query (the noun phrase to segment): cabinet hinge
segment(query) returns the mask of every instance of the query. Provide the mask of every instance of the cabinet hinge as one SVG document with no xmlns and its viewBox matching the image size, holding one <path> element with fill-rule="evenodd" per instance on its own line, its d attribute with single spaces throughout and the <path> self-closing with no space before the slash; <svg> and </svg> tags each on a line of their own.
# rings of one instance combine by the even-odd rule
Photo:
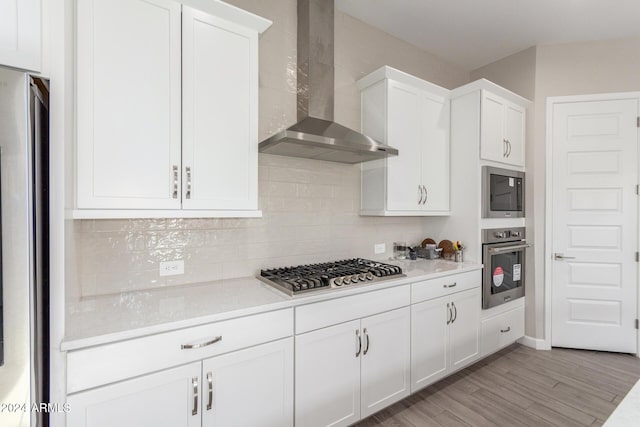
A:
<svg viewBox="0 0 640 427">
<path fill-rule="evenodd" d="M 635 319 L 635 327 L 636 329 L 640 329 L 640 321 L 639 319 Z"/>
<path fill-rule="evenodd" d="M 640 128 L 640 116 L 637 117 L 637 121 L 636 123 L 638 128 Z"/>
<path fill-rule="evenodd" d="M 640 252 L 636 252 L 635 255 L 635 260 L 636 262 L 640 262 Z"/>
<path fill-rule="evenodd" d="M 637 196 L 638 195 L 640 195 L 640 185 L 636 184 L 635 188 Z"/>
</svg>

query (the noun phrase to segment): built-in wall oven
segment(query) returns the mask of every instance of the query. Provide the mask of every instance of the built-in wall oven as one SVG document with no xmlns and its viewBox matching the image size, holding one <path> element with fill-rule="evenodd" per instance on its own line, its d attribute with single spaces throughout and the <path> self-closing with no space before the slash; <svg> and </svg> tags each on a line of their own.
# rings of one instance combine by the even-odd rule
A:
<svg viewBox="0 0 640 427">
<path fill-rule="evenodd" d="M 531 245 L 526 243 L 524 227 L 502 229 L 483 229 L 482 234 L 483 262 L 484 267 L 483 276 L 483 308 L 486 309 L 523 297 L 525 293 L 525 265 L 526 251 Z"/>
<path fill-rule="evenodd" d="M 525 173 L 520 171 L 504 169 L 487 166 L 483 166 L 482 171 L 482 214 L 483 218 L 517 218 L 525 216 L 525 207 L 524 203 L 525 199 Z"/>
</svg>

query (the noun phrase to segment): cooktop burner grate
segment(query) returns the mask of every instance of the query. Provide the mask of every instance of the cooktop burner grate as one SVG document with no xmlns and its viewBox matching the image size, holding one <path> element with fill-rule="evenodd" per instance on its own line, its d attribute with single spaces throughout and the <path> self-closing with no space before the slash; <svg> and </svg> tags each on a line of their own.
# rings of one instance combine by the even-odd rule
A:
<svg viewBox="0 0 640 427">
<path fill-rule="evenodd" d="M 401 267 L 360 258 L 330 262 L 262 270 L 257 277 L 261 280 L 291 295 L 309 291 L 347 286 L 395 278 L 404 276 Z"/>
</svg>

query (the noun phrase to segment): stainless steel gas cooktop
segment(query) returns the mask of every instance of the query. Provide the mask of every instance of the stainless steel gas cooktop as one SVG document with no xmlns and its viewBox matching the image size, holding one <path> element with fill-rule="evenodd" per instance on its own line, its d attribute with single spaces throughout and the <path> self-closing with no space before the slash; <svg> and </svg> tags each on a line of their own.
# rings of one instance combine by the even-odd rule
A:
<svg viewBox="0 0 640 427">
<path fill-rule="evenodd" d="M 401 267 L 360 258 L 339 261 L 262 270 L 257 278 L 291 295 L 295 295 L 306 292 L 332 288 L 338 288 L 401 277 L 405 277 Z"/>
</svg>

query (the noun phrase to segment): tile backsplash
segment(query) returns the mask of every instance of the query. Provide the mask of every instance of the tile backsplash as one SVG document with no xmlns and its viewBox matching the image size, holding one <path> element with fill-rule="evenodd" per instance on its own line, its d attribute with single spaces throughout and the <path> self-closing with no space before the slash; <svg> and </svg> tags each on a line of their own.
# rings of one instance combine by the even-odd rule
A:
<svg viewBox="0 0 640 427">
<path fill-rule="evenodd" d="M 260 154 L 259 206 L 263 211 L 263 218 L 231 219 L 83 220 L 76 222 L 75 243 L 77 250 L 75 267 L 82 297 L 254 275 L 260 268 L 292 265 L 353 257 L 388 258 L 391 254 L 393 241 L 420 242 L 426 235 L 426 221 L 421 218 L 380 218 L 359 216 L 360 166 Z M 186 273 L 176 276 L 159 276 L 159 262 L 184 259 Z M 386 243 L 387 253 L 374 256 L 375 243 Z"/>
</svg>

